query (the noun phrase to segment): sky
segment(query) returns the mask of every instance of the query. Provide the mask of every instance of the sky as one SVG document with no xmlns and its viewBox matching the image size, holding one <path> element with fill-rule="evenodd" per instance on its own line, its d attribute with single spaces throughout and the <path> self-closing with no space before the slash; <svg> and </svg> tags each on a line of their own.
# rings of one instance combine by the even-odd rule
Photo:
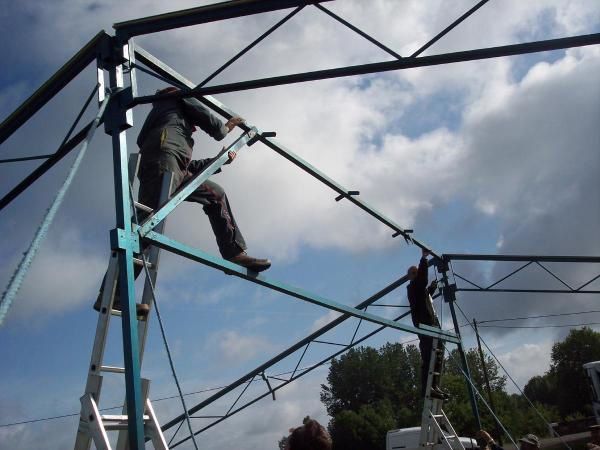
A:
<svg viewBox="0 0 600 450">
<path fill-rule="evenodd" d="M 599 252 L 600 197 L 597 176 L 600 165 L 600 46 L 582 48 L 329 80 L 219 95 L 217 99 L 263 130 L 275 130 L 280 142 L 401 225 L 440 253 L 486 253 L 596 256 Z M 92 308 L 108 259 L 108 231 L 115 226 L 110 139 L 100 129 L 0 332 L 0 425 L 79 412 L 97 316 Z M 348 202 L 334 202 L 336 194 L 261 144 L 242 150 L 234 163 L 213 179 L 225 187 L 251 254 L 273 259 L 267 276 L 353 306 L 402 276 L 419 259 L 419 249 L 391 236 L 391 231 Z M 157 292 L 174 361 L 184 392 L 195 392 L 226 385 L 336 317 L 332 313 L 163 252 Z M 112 23 L 210 2 L 140 0 L 131 2 L 63 0 L 48 2 L 29 0 L 8 3 L 0 14 L 0 42 L 4 64 L 0 76 L 0 120 L 4 119 L 101 28 L 112 34 Z M 215 84 L 296 72 L 387 60 L 391 57 L 312 7 L 308 7 L 210 83 Z M 600 32 L 600 6 L 588 0 L 492 1 L 424 53 L 431 54 Z M 326 365 L 279 391 L 275 403 L 268 397 L 198 436 L 201 448 L 275 449 L 279 438 L 308 414 L 324 423 L 329 420 L 318 395 L 327 373 Z M 198 83 L 288 12 L 281 11 L 139 37 L 135 42 Z M 410 54 L 476 3 L 472 1 L 339 0 L 325 5 L 404 56 Z M 481 336 L 520 386 L 549 368 L 552 343 L 567 336 L 571 324 L 600 322 L 599 313 L 500 323 L 547 328 L 482 328 Z M 74 159 L 75 151 L 0 213 L 0 284 L 5 287 Z M 59 144 L 95 82 L 95 67 L 88 68 L 0 147 L 0 159 L 51 153 Z M 592 295 L 493 294 L 459 293 L 458 304 L 468 319 L 484 320 L 598 310 Z M 0 449 L 70 448 L 73 442 L 78 419 L 70 418 L 0 427 Z M 182 204 L 168 220 L 166 235 L 218 255 L 208 221 L 198 205 Z M 158 399 L 176 394 L 156 320 L 152 322 L 142 375 L 152 380 L 151 398 Z M 490 284 L 517 268 L 513 263 L 454 263 L 455 272 L 479 284 Z M 555 288 L 559 283 L 539 267 L 529 266 L 501 287 Z M 567 284 L 580 285 L 600 272 L 600 265 L 548 264 Z M 0 192 L 5 193 L 40 163 L 36 161 L 0 165 Z M 101 406 L 119 405 L 124 395 L 119 376 L 106 376 Z M 211 157 L 224 145 L 196 132 L 195 158 Z M 414 340 L 411 334 L 385 330 L 364 343 L 373 346 Z M 348 343 L 358 321 L 349 320 L 321 339 Z M 153 403 L 162 423 L 182 412 L 177 399 Z M 106 361 L 121 363 L 118 318 L 110 335 Z M 326 356 L 332 347 L 320 343 L 307 350 L 300 367 Z M 127 134 L 131 152 L 148 107 L 134 109 L 134 128 Z M 149 94 L 164 84 L 140 73 L 140 93 Z M 225 413 L 238 392 L 202 412 L 210 416 Z M 293 370 L 300 354 L 271 368 L 269 375 Z M 403 286 L 380 302 L 407 305 Z M 370 308 L 387 318 L 398 314 L 398 308 Z M 475 345 L 472 330 L 462 327 L 466 347 Z M 251 385 L 244 398 L 265 389 L 260 381 Z M 189 406 L 210 394 L 206 392 L 185 397 Z M 448 309 L 437 304 L 445 326 L 450 326 Z M 89 121 L 96 111 L 95 104 L 83 117 Z M 364 334 L 376 326 L 362 324 Z M 194 419 L 199 428 L 207 420 Z M 600 289 L 598 280 L 588 288 Z"/>
</svg>

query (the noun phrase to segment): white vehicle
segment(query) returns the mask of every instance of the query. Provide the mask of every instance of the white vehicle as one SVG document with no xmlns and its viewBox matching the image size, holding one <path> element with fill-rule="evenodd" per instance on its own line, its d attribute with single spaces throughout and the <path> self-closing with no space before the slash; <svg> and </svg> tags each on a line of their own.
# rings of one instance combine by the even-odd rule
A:
<svg viewBox="0 0 600 450">
<path fill-rule="evenodd" d="M 419 444 L 421 429 L 420 427 L 412 427 L 410 428 L 406 428 L 388 431 L 386 438 L 386 450 L 424 450 Z M 478 448 L 476 441 L 474 439 L 463 437 L 459 437 L 460 442 L 465 450 Z M 447 450 L 443 442 L 435 445 L 431 446 L 431 450 Z M 453 450 L 462 450 L 456 441 L 450 440 Z"/>
<path fill-rule="evenodd" d="M 597 423 L 600 424 L 600 360 L 595 362 L 589 362 L 583 366 L 587 373 L 592 391 L 592 405 L 595 415 Z"/>
</svg>

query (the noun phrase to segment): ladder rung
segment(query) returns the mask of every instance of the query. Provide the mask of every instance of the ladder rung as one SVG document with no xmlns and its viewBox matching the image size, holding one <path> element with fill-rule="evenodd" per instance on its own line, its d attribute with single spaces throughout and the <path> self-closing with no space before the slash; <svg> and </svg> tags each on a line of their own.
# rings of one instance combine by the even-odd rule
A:
<svg viewBox="0 0 600 450">
<path fill-rule="evenodd" d="M 126 423 L 128 419 L 128 415 L 101 415 L 103 422 L 122 422 Z M 144 420 L 149 420 L 149 416 L 144 414 L 143 419 Z"/>
<path fill-rule="evenodd" d="M 445 417 L 441 414 L 432 414 L 432 417 L 438 419 L 436 418 L 440 418 Z"/>
<path fill-rule="evenodd" d="M 113 366 L 101 366 L 100 369 L 100 371 L 104 372 L 119 373 L 125 373 L 125 369 L 121 367 Z"/>
<path fill-rule="evenodd" d="M 454 435 L 449 435 L 444 437 L 447 439 L 454 439 L 458 436 Z"/>
<path fill-rule="evenodd" d="M 134 204 L 136 208 L 137 209 L 150 213 L 154 212 L 153 211 L 153 209 L 143 204 L 136 201 Z"/>
</svg>

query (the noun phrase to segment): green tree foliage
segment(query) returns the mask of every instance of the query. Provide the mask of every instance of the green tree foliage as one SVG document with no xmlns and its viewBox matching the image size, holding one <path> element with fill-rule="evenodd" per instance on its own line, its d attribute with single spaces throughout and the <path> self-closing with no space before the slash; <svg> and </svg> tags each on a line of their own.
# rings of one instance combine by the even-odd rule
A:
<svg viewBox="0 0 600 450">
<path fill-rule="evenodd" d="M 420 353 L 414 345 L 404 346 L 400 344 L 387 344 L 378 350 L 370 347 L 355 348 L 332 362 L 327 379 L 328 385 L 322 385 L 321 399 L 332 419 L 329 427 L 336 449 L 378 450 L 385 448 L 385 437 L 388 430 L 398 427 L 414 426 L 419 420 L 422 408 L 422 401 L 418 393 L 420 386 Z"/>
<path fill-rule="evenodd" d="M 562 417 L 582 413 L 586 415 L 592 415 L 589 385 L 583 365 L 588 362 L 600 360 L 600 333 L 596 332 L 589 328 L 585 327 L 578 330 L 571 330 L 565 341 L 554 344 L 552 350 L 552 362 L 550 370 L 550 375 L 555 377 L 557 385 L 562 388 L 556 390 L 558 409 Z"/>
</svg>

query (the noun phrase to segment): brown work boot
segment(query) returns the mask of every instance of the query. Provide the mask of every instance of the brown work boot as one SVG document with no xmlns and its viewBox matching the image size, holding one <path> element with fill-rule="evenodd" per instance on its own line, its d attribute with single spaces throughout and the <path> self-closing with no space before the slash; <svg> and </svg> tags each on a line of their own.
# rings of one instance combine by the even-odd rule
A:
<svg viewBox="0 0 600 450">
<path fill-rule="evenodd" d="M 267 259 L 260 259 L 249 256 L 245 251 L 243 251 L 237 255 L 227 259 L 231 262 L 241 266 L 245 267 L 250 270 L 256 272 L 261 272 L 270 268 L 272 263 Z"/>
<path fill-rule="evenodd" d="M 144 318 L 148 316 L 149 310 L 149 306 L 145 304 L 141 304 L 137 303 L 136 306 L 136 314 L 138 318 Z M 100 291 L 98 296 L 93 306 L 94 310 L 100 311 L 102 295 L 102 291 Z M 115 310 L 122 311 L 120 300 L 117 295 L 113 302 L 113 309 Z"/>
</svg>

